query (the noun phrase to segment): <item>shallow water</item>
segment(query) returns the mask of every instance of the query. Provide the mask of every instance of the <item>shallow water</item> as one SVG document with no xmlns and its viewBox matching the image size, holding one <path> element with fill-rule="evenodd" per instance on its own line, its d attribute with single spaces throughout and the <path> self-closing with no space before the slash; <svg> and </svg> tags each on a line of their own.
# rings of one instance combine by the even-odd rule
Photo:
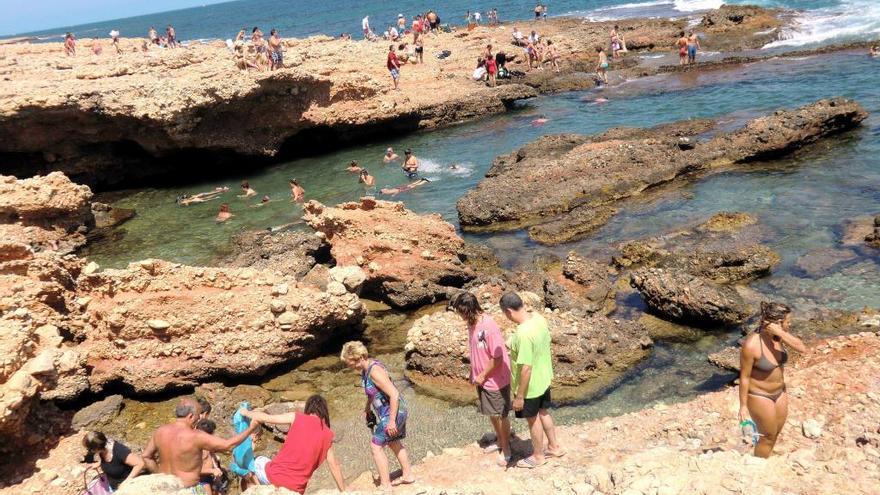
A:
<svg viewBox="0 0 880 495">
<path fill-rule="evenodd" d="M 381 164 L 383 149 L 412 147 L 426 166 L 424 172 L 433 182 L 398 198 L 418 212 L 436 211 L 455 224 L 455 200 L 476 184 L 496 155 L 509 152 L 543 134 L 558 132 L 594 133 L 616 125 L 646 126 L 692 117 L 722 117 L 724 125 L 731 128 L 756 115 L 782 106 L 791 107 L 838 94 L 857 99 L 872 115 L 861 129 L 812 147 L 787 160 L 719 173 L 623 204 L 620 214 L 586 240 L 553 248 L 536 246 L 521 232 L 464 236 L 469 240 L 490 245 L 509 268 L 544 254 L 563 255 L 570 250 L 599 255 L 619 241 L 656 234 L 700 220 L 718 211 L 744 211 L 756 215 L 765 227 L 765 242 L 782 256 L 782 262 L 771 276 L 751 286 L 766 296 L 791 302 L 800 311 L 816 307 L 860 308 L 880 301 L 878 252 L 857 249 L 848 263 L 832 273 L 810 278 L 794 266 L 800 256 L 822 249 L 839 248 L 843 222 L 848 218 L 880 212 L 880 95 L 875 88 L 880 63 L 861 54 L 845 53 L 792 60 L 777 60 L 728 71 L 654 77 L 631 82 L 602 92 L 590 91 L 543 97 L 520 104 L 514 112 L 438 131 L 420 133 L 273 166 L 229 180 L 230 187 L 244 178 L 259 192 L 280 200 L 261 208 L 249 208 L 231 192 L 222 200 L 230 202 L 236 218 L 221 226 L 212 220 L 220 201 L 181 209 L 173 203 L 178 194 L 213 188 L 213 181 L 181 188 L 141 190 L 119 201 L 116 205 L 138 209 L 138 216 L 120 228 L 121 240 L 94 244 L 87 254 L 106 267 L 152 256 L 193 264 L 210 263 L 226 249 L 230 235 L 238 231 L 285 223 L 297 219 L 299 207 L 289 202 L 286 180 L 297 176 L 307 189 L 307 197 L 331 204 L 360 197 L 364 189 L 342 168 L 353 158 L 370 168 L 380 186 L 406 182 L 397 166 Z M 734 375 L 711 366 L 705 356 L 729 344 L 736 336 L 722 332 L 709 334 L 691 343 L 658 343 L 654 353 L 604 394 L 555 411 L 563 424 L 636 410 L 655 403 L 684 400 L 727 383 Z M 459 407 L 431 399 L 408 387 L 401 379 L 414 411 L 410 444 L 415 458 L 476 439 L 488 426 L 470 407 Z M 322 389 L 339 411 L 339 428 L 348 434 L 344 455 L 356 470 L 367 468 L 366 433 L 349 404 L 358 402 L 355 382 Z M 402 366 L 401 339 L 405 316 L 386 315 L 394 332 L 377 323 L 374 343 L 398 372 Z M 599 106 L 590 102 L 600 94 L 610 101 Z M 540 116 L 550 120 L 538 128 L 531 121 Z M 450 163 L 464 167 L 456 172 L 446 169 Z M 328 483 L 323 469 L 319 484 Z M 638 305 L 637 297 L 626 303 Z"/>
</svg>

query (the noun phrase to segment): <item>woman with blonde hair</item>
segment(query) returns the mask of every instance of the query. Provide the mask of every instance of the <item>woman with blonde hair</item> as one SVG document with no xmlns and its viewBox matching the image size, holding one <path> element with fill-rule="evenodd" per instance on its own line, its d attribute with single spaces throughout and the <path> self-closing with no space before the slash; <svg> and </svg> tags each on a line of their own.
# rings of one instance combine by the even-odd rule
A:
<svg viewBox="0 0 880 495">
<path fill-rule="evenodd" d="M 388 446 L 394 453 L 400 463 L 402 474 L 395 484 L 410 484 L 414 483 L 407 451 L 401 441 L 406 435 L 407 410 L 405 401 L 392 381 L 384 365 L 376 359 L 370 359 L 366 346 L 358 341 L 352 341 L 344 344 L 340 358 L 351 369 L 360 372 L 363 387 L 367 398 L 365 406 L 365 415 L 368 427 L 372 429 L 371 451 L 379 474 L 381 487 L 386 490 L 391 488 L 388 460 L 383 447 Z"/>
<path fill-rule="evenodd" d="M 755 445 L 754 456 L 766 458 L 770 455 L 787 418 L 788 412 L 788 399 L 784 378 L 784 366 L 788 359 L 786 345 L 802 353 L 806 352 L 806 347 L 800 339 L 790 334 L 791 308 L 783 304 L 761 302 L 761 320 L 757 330 L 746 338 L 741 348 L 740 379 L 740 405 L 739 420 L 745 423 L 748 416 L 754 421 L 757 430 L 758 440 Z"/>
</svg>

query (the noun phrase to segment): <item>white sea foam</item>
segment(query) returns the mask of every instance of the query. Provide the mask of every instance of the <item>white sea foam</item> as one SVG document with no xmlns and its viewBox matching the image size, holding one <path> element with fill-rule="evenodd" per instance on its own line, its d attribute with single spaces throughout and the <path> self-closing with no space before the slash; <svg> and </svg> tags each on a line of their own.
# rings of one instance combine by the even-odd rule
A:
<svg viewBox="0 0 880 495">
<path fill-rule="evenodd" d="M 434 178 L 444 174 L 459 176 L 468 176 L 472 174 L 475 166 L 471 163 L 459 163 L 443 164 L 430 159 L 419 158 L 419 172 L 423 174 L 432 174 Z M 428 178 L 435 181 L 430 177 Z"/>
<path fill-rule="evenodd" d="M 723 0 L 674 0 L 674 9 L 680 12 L 691 12 L 714 9 L 720 8 L 724 4 Z"/>
<path fill-rule="evenodd" d="M 876 0 L 842 0 L 836 6 L 804 12 L 798 15 L 792 28 L 784 29 L 780 34 L 780 39 L 765 46 L 764 48 L 787 47 L 793 47 L 830 42 L 851 41 L 871 39 L 880 34 L 880 3 Z"/>
</svg>

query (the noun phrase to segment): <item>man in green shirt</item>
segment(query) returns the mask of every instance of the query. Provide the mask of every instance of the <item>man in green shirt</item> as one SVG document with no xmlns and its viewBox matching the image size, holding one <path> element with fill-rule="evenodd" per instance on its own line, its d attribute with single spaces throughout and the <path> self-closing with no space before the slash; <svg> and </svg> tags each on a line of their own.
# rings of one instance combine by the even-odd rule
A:
<svg viewBox="0 0 880 495">
<path fill-rule="evenodd" d="M 557 441 L 554 423 L 547 409 L 551 404 L 550 387 L 553 376 L 552 362 L 551 339 L 546 319 L 539 314 L 527 311 L 521 298 L 513 292 L 502 295 L 500 306 L 506 317 L 517 325 L 517 330 L 508 342 L 512 366 L 512 388 L 515 393 L 513 408 L 517 418 L 526 418 L 529 426 L 533 450 L 532 456 L 518 462 L 516 467 L 533 468 L 546 463 L 546 457 L 561 457 L 564 453 Z M 544 435 L 548 439 L 548 448 L 544 449 Z"/>
</svg>

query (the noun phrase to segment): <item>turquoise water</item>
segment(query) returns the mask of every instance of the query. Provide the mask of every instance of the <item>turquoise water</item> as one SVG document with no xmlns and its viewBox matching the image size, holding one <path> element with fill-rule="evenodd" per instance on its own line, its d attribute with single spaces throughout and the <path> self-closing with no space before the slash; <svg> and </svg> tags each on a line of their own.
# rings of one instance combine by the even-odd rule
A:
<svg viewBox="0 0 880 495">
<path fill-rule="evenodd" d="M 513 150 L 543 134 L 559 132 L 596 133 L 617 125 L 646 126 L 693 117 L 722 117 L 730 126 L 781 106 L 792 107 L 836 94 L 857 99 L 872 115 L 860 130 L 815 147 L 793 159 L 714 176 L 687 186 L 687 194 L 672 194 L 626 206 L 608 225 L 584 241 L 552 249 L 530 244 L 523 232 L 466 237 L 493 247 L 507 266 L 513 266 L 541 253 L 565 254 L 569 249 L 600 253 L 617 241 L 655 234 L 723 210 L 754 212 L 771 232 L 767 242 L 783 256 L 783 263 L 770 280 L 758 288 L 796 302 L 856 308 L 880 299 L 880 286 L 870 282 L 877 273 L 876 260 L 869 251 L 860 251 L 846 277 L 835 275 L 819 279 L 798 278 L 778 286 L 793 275 L 797 258 L 818 249 L 837 247 L 845 219 L 880 211 L 880 140 L 877 115 L 880 99 L 875 83 L 880 63 L 856 52 L 791 60 L 781 59 L 729 71 L 645 78 L 603 91 L 609 103 L 593 104 L 596 92 L 577 92 L 539 98 L 520 104 L 514 112 L 438 131 L 419 133 L 281 164 L 225 181 L 232 190 L 221 200 L 229 203 L 236 217 L 220 226 L 213 221 L 220 201 L 180 208 L 173 201 L 180 194 L 211 189 L 219 183 L 209 182 L 168 189 L 145 189 L 122 200 L 117 205 L 137 209 L 137 217 L 121 227 L 115 241 L 94 244 L 87 254 L 104 266 L 123 266 L 128 262 L 152 256 L 190 264 L 209 264 L 225 251 L 233 233 L 298 221 L 302 208 L 289 202 L 287 179 L 297 177 L 307 190 L 307 198 L 330 204 L 357 199 L 367 191 L 343 168 L 350 160 L 358 160 L 376 177 L 379 188 L 407 182 L 396 164 L 382 164 L 383 149 L 392 145 L 398 152 L 409 146 L 422 161 L 424 174 L 432 183 L 396 197 L 417 212 L 438 212 L 454 224 L 457 219 L 454 201 L 479 181 L 495 156 Z M 248 207 L 257 201 L 236 199 L 237 182 L 246 178 L 257 192 L 278 200 L 260 208 Z M 538 128 L 531 122 L 540 115 L 550 120 Z"/>
</svg>

